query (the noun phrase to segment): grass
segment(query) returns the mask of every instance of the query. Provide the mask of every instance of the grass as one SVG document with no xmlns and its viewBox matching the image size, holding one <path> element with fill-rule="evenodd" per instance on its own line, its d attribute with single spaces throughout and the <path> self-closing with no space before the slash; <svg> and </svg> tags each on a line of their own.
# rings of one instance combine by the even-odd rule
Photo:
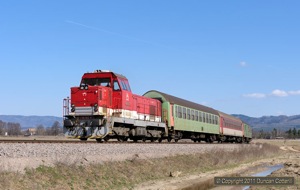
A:
<svg viewBox="0 0 300 190">
<path fill-rule="evenodd" d="M 230 168 L 238 165 L 242 163 L 252 162 L 252 161 L 267 157 L 271 157 L 278 153 L 278 147 L 267 144 L 259 144 L 258 146 L 243 148 L 231 152 L 225 151 L 212 151 L 205 154 L 199 154 L 179 155 L 162 158 L 150 159 L 139 159 L 137 154 L 131 159 L 125 161 L 115 162 L 107 162 L 103 164 L 96 164 L 84 165 L 80 163 L 69 163 L 57 162 L 54 167 L 42 165 L 35 169 L 26 169 L 24 174 L 4 171 L 0 172 L 0 186 L 2 189 L 25 190 L 29 189 L 42 190 L 46 189 L 53 190 L 69 190 L 92 189 L 131 189 L 137 184 L 151 180 L 159 180 L 169 178 L 170 173 L 179 172 L 181 176 L 191 174 L 206 172 L 226 168 Z"/>
</svg>

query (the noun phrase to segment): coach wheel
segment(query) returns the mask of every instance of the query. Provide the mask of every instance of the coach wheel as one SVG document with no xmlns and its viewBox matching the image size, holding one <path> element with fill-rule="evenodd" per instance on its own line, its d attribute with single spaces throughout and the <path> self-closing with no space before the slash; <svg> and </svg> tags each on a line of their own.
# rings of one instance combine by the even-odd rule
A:
<svg viewBox="0 0 300 190">
<path fill-rule="evenodd" d="M 146 138 L 145 137 L 141 140 L 144 142 L 146 142 Z"/>
<path fill-rule="evenodd" d="M 167 141 L 170 142 L 171 142 L 172 138 L 170 137 L 168 137 Z"/>
<path fill-rule="evenodd" d="M 158 141 L 160 144 L 162 142 L 162 138 L 159 138 Z"/>
<path fill-rule="evenodd" d="M 213 142 L 211 138 L 209 136 L 206 140 L 207 143 L 212 143 Z"/>
<path fill-rule="evenodd" d="M 177 143 L 179 139 L 175 139 L 175 143 Z"/>
</svg>

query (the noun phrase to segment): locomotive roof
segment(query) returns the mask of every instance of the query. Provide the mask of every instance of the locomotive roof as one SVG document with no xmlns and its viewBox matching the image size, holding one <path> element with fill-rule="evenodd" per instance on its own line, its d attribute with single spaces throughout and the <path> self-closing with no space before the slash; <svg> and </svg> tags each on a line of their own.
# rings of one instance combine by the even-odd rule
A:
<svg viewBox="0 0 300 190">
<path fill-rule="evenodd" d="M 160 99 L 164 102 L 170 102 L 171 104 L 175 104 L 201 111 L 217 115 L 220 113 L 212 108 L 199 104 L 186 100 L 180 98 L 164 93 L 155 90 L 151 90 L 147 92 L 142 96 L 145 96 L 153 98 Z"/>
<path fill-rule="evenodd" d="M 115 77 L 122 78 L 128 80 L 126 77 L 120 74 L 107 70 L 95 70 L 94 72 L 90 72 L 84 73 L 84 76 L 87 75 L 97 76 L 97 74 L 111 74 L 117 76 Z"/>
</svg>

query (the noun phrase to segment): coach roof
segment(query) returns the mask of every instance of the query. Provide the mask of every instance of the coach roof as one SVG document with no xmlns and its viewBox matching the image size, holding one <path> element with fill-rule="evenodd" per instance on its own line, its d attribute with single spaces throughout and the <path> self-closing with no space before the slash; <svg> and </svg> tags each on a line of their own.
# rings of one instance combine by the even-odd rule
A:
<svg viewBox="0 0 300 190">
<path fill-rule="evenodd" d="M 209 113 L 217 115 L 219 115 L 218 111 L 215 110 L 209 107 L 186 100 L 180 98 L 164 93 L 155 90 L 151 90 L 147 92 L 142 96 L 151 97 L 149 98 L 159 99 L 163 102 L 169 102 L 172 104 L 176 104 L 182 106 Z"/>
</svg>

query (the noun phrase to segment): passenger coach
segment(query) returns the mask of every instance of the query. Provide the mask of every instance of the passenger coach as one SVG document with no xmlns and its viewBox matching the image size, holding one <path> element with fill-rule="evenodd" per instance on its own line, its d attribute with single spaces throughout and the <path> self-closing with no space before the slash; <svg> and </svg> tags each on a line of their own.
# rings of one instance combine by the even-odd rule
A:
<svg viewBox="0 0 300 190">
<path fill-rule="evenodd" d="M 152 90 L 147 92 L 142 96 L 144 96 L 160 100 L 162 103 L 162 119 L 166 122 L 168 127 L 170 131 L 168 140 L 174 139 L 177 141 L 182 138 L 186 138 L 191 139 L 195 142 L 203 140 L 209 142 L 213 141 L 218 140 L 219 132 L 220 128 L 219 123 L 219 113 L 215 110 L 211 108 L 198 104 L 173 96 L 157 91 Z"/>
<path fill-rule="evenodd" d="M 218 141 L 219 142 L 235 142 L 239 143 L 246 142 L 250 142 L 252 136 L 252 132 L 250 126 L 245 123 L 243 123 L 240 119 L 227 114 L 205 106 L 195 103 L 173 96 L 157 91 L 151 90 L 144 94 L 144 96 L 159 100 L 162 102 L 162 119 L 167 125 L 169 130 L 168 137 L 168 141 L 171 141 L 173 138 L 176 141 L 183 138 L 192 140 L 195 142 L 205 141 L 208 142 Z"/>
</svg>

